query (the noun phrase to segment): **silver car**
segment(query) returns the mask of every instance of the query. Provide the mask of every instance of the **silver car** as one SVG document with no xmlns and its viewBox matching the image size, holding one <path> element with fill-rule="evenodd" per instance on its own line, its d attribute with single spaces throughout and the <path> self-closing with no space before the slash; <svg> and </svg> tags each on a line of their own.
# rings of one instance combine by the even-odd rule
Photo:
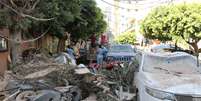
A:
<svg viewBox="0 0 201 101">
<path fill-rule="evenodd" d="M 111 45 L 108 52 L 107 56 L 107 60 L 117 61 L 122 62 L 129 62 L 134 59 L 134 58 L 136 54 L 136 49 L 131 46 L 131 45 L 124 44 L 122 45 Z"/>
<path fill-rule="evenodd" d="M 133 85 L 137 88 L 136 92 L 136 97 L 138 101 L 201 101 L 201 74 L 199 66 L 198 68 L 197 66 L 195 57 L 192 56 L 186 53 L 181 52 L 178 52 L 174 53 L 166 53 L 162 54 L 146 53 L 139 55 L 139 68 L 136 69 L 135 74 L 135 85 Z"/>
</svg>

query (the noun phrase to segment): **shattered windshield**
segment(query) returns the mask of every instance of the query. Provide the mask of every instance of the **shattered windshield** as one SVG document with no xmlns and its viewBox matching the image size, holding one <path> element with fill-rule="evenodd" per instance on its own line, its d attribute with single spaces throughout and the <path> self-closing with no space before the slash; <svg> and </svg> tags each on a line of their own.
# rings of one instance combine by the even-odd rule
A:
<svg viewBox="0 0 201 101">
<path fill-rule="evenodd" d="M 145 56 L 144 62 L 143 69 L 145 72 L 158 73 L 164 73 L 171 74 L 169 73 L 184 74 L 191 74 L 200 73 L 197 68 L 196 61 L 197 60 L 190 56 L 184 56 L 170 57 L 166 57 L 152 56 L 146 55 L 148 56 Z"/>
</svg>

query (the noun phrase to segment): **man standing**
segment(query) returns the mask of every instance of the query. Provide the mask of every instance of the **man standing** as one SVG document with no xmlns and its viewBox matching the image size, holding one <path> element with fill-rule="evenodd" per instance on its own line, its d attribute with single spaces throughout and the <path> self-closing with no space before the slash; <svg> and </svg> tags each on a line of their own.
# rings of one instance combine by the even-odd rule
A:
<svg viewBox="0 0 201 101">
<path fill-rule="evenodd" d="M 99 45 L 97 51 L 97 57 L 96 61 L 97 59 L 97 64 L 101 65 L 103 62 L 103 53 L 104 53 L 101 45 Z"/>
</svg>

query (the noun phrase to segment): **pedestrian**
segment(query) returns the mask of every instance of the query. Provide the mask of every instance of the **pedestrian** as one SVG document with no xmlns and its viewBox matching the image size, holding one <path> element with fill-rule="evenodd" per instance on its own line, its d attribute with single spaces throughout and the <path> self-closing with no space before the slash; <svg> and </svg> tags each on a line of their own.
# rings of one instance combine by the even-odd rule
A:
<svg viewBox="0 0 201 101">
<path fill-rule="evenodd" d="M 74 51 L 70 45 L 68 45 L 67 48 L 67 52 L 73 60 L 74 58 L 75 60 L 75 55 Z"/>
<path fill-rule="evenodd" d="M 106 47 L 102 46 L 103 54 L 103 59 L 105 62 L 106 58 L 108 51 Z"/>
<path fill-rule="evenodd" d="M 103 63 L 103 55 L 104 51 L 101 45 L 99 45 L 97 51 L 97 64 L 100 65 Z"/>
</svg>

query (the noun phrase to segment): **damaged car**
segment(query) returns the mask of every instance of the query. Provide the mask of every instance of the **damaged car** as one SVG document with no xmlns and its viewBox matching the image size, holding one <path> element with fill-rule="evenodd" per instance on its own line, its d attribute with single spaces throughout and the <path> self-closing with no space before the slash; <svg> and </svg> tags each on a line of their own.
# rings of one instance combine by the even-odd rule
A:
<svg viewBox="0 0 201 101">
<path fill-rule="evenodd" d="M 136 48 L 132 47 L 132 45 L 126 44 L 119 44 L 117 45 L 111 45 L 109 49 L 109 52 L 107 54 L 107 60 L 110 61 L 126 62 L 129 62 L 133 60 L 134 59 L 137 52 L 136 53 Z"/>
<path fill-rule="evenodd" d="M 175 53 L 156 54 L 150 53 L 142 53 L 138 54 L 139 60 L 139 66 L 136 70 L 134 82 L 135 82 L 136 92 L 136 100 L 139 101 L 201 101 L 201 76 L 200 69 L 197 65 L 195 57 L 192 56 L 186 53 L 181 52 L 177 52 Z"/>
</svg>

